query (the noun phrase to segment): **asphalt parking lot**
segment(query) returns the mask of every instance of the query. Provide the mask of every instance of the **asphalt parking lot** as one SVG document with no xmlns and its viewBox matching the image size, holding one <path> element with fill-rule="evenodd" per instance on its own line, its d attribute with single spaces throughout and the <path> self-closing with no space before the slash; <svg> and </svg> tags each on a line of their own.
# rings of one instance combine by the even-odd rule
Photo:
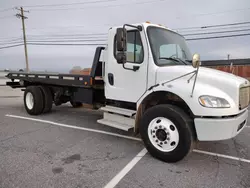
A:
<svg viewBox="0 0 250 188">
<path fill-rule="evenodd" d="M 0 188 L 18 187 L 22 188 L 31 187 L 31 188 L 38 187 L 92 188 L 109 187 L 132 188 L 136 187 L 147 188 L 159 188 L 163 187 L 172 188 L 185 187 L 189 188 L 206 187 L 230 187 L 245 188 L 250 187 L 250 126 L 245 128 L 235 139 L 217 142 L 207 142 L 199 143 L 196 149 L 190 156 L 179 162 L 174 164 L 167 164 L 153 158 L 145 152 L 144 147 L 139 138 L 133 137 L 131 133 L 121 131 L 96 123 L 96 120 L 103 116 L 100 112 L 82 108 L 78 109 L 74 109 L 68 104 L 58 107 L 53 107 L 52 113 L 36 117 L 32 117 L 27 114 L 24 109 L 22 99 L 22 92 L 19 90 L 14 90 L 0 85 L 0 151 L 1 155 L 0 160 Z"/>
</svg>

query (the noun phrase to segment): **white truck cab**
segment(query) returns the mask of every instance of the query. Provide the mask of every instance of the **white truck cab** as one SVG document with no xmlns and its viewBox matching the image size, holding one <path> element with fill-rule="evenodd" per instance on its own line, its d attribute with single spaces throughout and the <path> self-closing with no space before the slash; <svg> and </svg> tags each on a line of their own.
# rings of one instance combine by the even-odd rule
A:
<svg viewBox="0 0 250 188">
<path fill-rule="evenodd" d="M 133 126 L 135 131 L 139 131 L 147 149 L 153 156 L 164 161 L 171 162 L 175 162 L 183 158 L 192 148 L 192 143 L 197 140 L 202 141 L 213 141 L 229 139 L 240 133 L 247 123 L 249 99 L 250 99 L 250 86 L 249 81 L 238 76 L 213 69 L 200 66 L 199 54 L 192 55 L 183 36 L 163 26 L 149 23 L 143 23 L 130 25 L 126 24 L 122 27 L 114 27 L 109 29 L 108 36 L 108 43 L 105 49 L 104 58 L 103 70 L 105 86 L 105 98 L 111 101 L 120 101 L 130 104 L 135 104 L 136 109 L 117 108 L 108 105 L 101 110 L 105 111 L 103 120 L 98 120 L 99 123 L 113 126 L 118 128 L 124 125 L 129 125 Z"/>
</svg>

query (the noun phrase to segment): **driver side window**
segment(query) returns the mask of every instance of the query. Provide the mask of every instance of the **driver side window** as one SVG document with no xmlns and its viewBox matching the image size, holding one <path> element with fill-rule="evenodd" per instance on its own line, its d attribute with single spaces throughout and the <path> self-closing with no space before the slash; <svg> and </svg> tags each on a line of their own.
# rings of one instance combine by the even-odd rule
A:
<svg viewBox="0 0 250 188">
<path fill-rule="evenodd" d="M 135 30 L 130 30 L 132 31 L 127 31 L 127 62 L 133 63 L 137 63 L 139 64 L 143 62 L 144 56 L 144 52 L 142 44 L 141 37 L 139 31 Z M 114 51 L 114 55 L 118 54 L 117 53 L 116 46 L 116 37 L 115 35 Z"/>
</svg>

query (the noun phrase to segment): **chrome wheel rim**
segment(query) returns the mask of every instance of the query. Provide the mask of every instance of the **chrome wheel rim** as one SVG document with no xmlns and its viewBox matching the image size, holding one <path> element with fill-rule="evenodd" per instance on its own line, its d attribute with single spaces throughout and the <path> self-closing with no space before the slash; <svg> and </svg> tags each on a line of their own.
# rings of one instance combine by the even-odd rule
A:
<svg viewBox="0 0 250 188">
<path fill-rule="evenodd" d="M 178 130 L 173 122 L 168 119 L 164 117 L 157 117 L 151 121 L 148 127 L 148 136 L 150 140 L 150 141 L 154 146 L 156 148 L 161 151 L 165 152 L 169 152 L 174 150 L 177 146 L 179 142 L 179 134 Z"/>
<path fill-rule="evenodd" d="M 34 103 L 34 98 L 32 94 L 32 92 L 31 94 L 30 92 L 26 94 L 26 100 L 25 98 L 26 102 L 26 105 L 29 110 L 33 109 Z"/>
</svg>

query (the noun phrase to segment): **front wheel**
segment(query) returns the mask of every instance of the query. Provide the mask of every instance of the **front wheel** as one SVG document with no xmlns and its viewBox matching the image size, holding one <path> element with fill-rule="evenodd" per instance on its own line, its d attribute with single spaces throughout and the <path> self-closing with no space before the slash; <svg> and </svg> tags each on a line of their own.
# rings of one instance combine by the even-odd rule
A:
<svg viewBox="0 0 250 188">
<path fill-rule="evenodd" d="M 166 104 L 157 105 L 152 107 L 146 111 L 141 120 L 140 127 L 140 133 L 145 146 L 151 155 L 156 158 L 165 162 L 177 162 L 181 160 L 188 155 L 193 148 L 194 138 L 193 122 L 191 118 L 179 108 L 175 106 Z"/>
</svg>

